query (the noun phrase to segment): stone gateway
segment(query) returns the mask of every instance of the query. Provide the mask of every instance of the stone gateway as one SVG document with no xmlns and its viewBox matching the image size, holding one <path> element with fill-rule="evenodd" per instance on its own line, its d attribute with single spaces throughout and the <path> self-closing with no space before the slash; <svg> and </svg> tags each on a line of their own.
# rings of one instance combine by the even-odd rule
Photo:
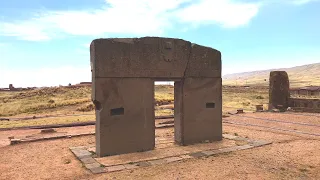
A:
<svg viewBox="0 0 320 180">
<path fill-rule="evenodd" d="M 175 142 L 181 145 L 186 145 L 208 141 L 217 141 L 222 139 L 222 90 L 221 67 L 221 53 L 217 50 L 199 45 L 180 39 L 153 37 L 145 37 L 141 38 L 120 38 L 98 39 L 93 40 L 90 46 L 92 81 L 92 99 L 96 109 L 96 152 L 99 157 L 134 152 L 145 151 L 155 149 L 154 81 L 174 81 L 174 120 Z"/>
</svg>

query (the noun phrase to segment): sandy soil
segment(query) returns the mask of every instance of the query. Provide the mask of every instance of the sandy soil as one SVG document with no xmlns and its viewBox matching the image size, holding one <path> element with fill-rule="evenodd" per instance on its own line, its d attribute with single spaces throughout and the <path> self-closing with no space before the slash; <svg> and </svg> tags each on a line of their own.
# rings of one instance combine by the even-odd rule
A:
<svg viewBox="0 0 320 180">
<path fill-rule="evenodd" d="M 198 159 L 191 159 L 181 162 L 122 171 L 118 172 L 94 175 L 87 171 L 68 149 L 71 146 L 83 146 L 94 145 L 95 141 L 94 136 L 90 136 L 71 138 L 29 143 L 0 147 L 0 179 L 291 179 L 320 179 L 320 138 L 315 136 L 301 135 L 288 132 L 283 132 L 254 127 L 226 124 L 223 125 L 224 132 L 232 133 L 236 133 L 240 136 L 247 137 L 254 139 L 262 139 L 274 141 L 271 145 L 204 158 Z M 284 119 L 293 121 L 292 117 L 298 122 L 309 122 L 315 124 L 320 125 L 318 116 L 313 122 L 311 119 L 307 120 L 305 116 L 295 117 L 291 115 Z M 229 118 L 235 121 L 258 124 L 263 122 L 240 117 L 232 116 Z M 25 130 L 0 132 L 0 136 L 5 136 L 6 133 L 11 134 L 17 134 L 24 133 Z M 319 130 L 313 128 L 307 129 L 303 126 L 292 127 L 320 134 Z M 278 127 L 281 123 L 271 122 L 267 126 Z M 256 113 L 254 116 L 269 117 L 267 113 L 266 115 Z M 275 117 L 272 113 L 273 118 L 279 119 L 284 114 L 279 114 Z M 282 125 L 282 128 L 289 128 Z"/>
</svg>

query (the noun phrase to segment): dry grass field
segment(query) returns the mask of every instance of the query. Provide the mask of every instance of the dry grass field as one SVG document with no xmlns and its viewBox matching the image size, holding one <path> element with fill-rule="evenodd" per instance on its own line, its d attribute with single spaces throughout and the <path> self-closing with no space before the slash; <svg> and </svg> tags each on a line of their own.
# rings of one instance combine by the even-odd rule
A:
<svg viewBox="0 0 320 180">
<path fill-rule="evenodd" d="M 9 118 L 10 121 L 0 121 L 0 128 L 5 128 L 27 126 L 53 124 L 62 124 L 66 123 L 90 121 L 95 119 L 94 110 L 94 106 L 91 102 L 91 87 L 53 87 L 51 88 L 43 88 L 34 90 L 17 92 L 0 92 L 0 117 Z M 250 88 L 236 87 L 223 87 L 223 111 L 235 110 L 238 108 L 242 108 L 246 110 L 254 110 L 256 104 L 266 104 L 268 100 L 268 89 L 262 87 L 258 88 L 254 87 Z M 174 86 L 164 85 L 155 85 L 155 103 L 156 107 L 155 114 L 156 116 L 165 115 L 173 115 L 173 110 L 165 108 L 156 108 L 163 105 L 173 104 L 174 98 Z M 23 118 L 26 117 L 32 118 L 29 120 L 17 120 L 17 118 Z"/>
</svg>

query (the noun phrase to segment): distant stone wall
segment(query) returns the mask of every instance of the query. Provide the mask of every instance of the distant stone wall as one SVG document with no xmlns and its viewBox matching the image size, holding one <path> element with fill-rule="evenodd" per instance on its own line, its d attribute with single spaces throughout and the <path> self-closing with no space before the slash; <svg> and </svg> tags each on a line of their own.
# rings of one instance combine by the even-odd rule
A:
<svg viewBox="0 0 320 180">
<path fill-rule="evenodd" d="M 309 86 L 309 87 L 293 88 L 290 89 L 290 93 L 291 95 L 304 96 L 320 96 L 320 86 Z"/>
<path fill-rule="evenodd" d="M 301 88 L 293 88 L 289 90 L 289 77 L 285 71 L 271 71 L 269 81 L 269 109 L 280 109 L 285 110 L 289 107 L 296 111 L 309 112 L 316 113 L 320 113 L 320 98 L 317 97 L 315 98 L 310 97 L 306 98 L 296 97 L 292 97 L 292 95 L 311 95 L 316 96 L 320 88 L 319 86 L 309 86 Z"/>
<path fill-rule="evenodd" d="M 289 101 L 289 106 L 295 110 L 305 112 L 309 112 L 320 113 L 320 99 L 310 99 L 294 98 L 290 98 Z"/>
</svg>

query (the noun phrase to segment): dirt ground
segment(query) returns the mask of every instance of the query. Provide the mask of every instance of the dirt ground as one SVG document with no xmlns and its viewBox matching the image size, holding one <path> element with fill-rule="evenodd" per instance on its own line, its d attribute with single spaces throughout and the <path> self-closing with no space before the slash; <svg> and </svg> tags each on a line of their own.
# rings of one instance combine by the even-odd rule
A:
<svg viewBox="0 0 320 180">
<path fill-rule="evenodd" d="M 240 136 L 252 139 L 271 140 L 273 144 L 261 147 L 212 156 L 207 158 L 193 159 L 167 164 L 117 172 L 94 175 L 85 169 L 82 165 L 74 156 L 69 149 L 70 146 L 87 146 L 96 144 L 94 136 L 87 136 L 36 142 L 19 144 L 11 146 L 6 146 L 0 147 L 0 179 L 260 179 L 320 179 L 320 137 L 318 136 L 296 134 L 292 132 L 286 132 L 256 127 L 230 124 L 224 123 L 223 128 L 224 133 L 236 134 Z M 255 124 L 286 129 L 290 129 L 298 131 L 311 132 L 315 134 L 320 134 L 319 127 L 288 124 L 282 124 L 278 122 L 267 122 L 256 119 L 234 116 L 224 119 L 227 120 Z M 295 122 L 303 122 L 320 126 L 320 116 L 303 116 L 283 114 L 257 113 L 248 113 L 241 116 L 247 116 L 267 118 Z M 25 134 L 38 132 L 39 130 L 17 130 L 13 131 L 0 131 L 0 139 L 9 135 Z M 82 127 L 85 128 L 94 128 L 94 126 Z M 68 132 L 71 128 L 62 130 Z"/>
</svg>

